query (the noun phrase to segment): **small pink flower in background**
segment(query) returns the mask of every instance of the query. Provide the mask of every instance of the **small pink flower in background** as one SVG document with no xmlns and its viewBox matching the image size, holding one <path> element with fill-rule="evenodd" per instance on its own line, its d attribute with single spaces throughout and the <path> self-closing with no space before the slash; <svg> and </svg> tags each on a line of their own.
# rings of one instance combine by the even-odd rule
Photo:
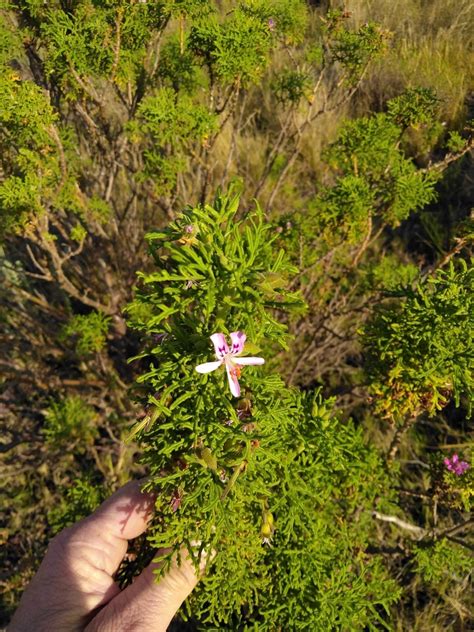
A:
<svg viewBox="0 0 474 632">
<path fill-rule="evenodd" d="M 226 369 L 231 393 L 236 397 L 240 397 L 240 386 L 238 380 L 241 373 L 241 367 L 247 365 L 260 365 L 264 364 L 265 360 L 259 357 L 237 357 L 242 353 L 246 337 L 244 333 L 239 331 L 230 333 L 231 343 L 230 349 L 223 333 L 216 333 L 210 336 L 214 345 L 217 361 L 209 362 L 201 364 L 196 367 L 196 371 L 203 374 L 211 372 L 215 370 L 224 364 Z"/>
<path fill-rule="evenodd" d="M 269 30 L 272 31 L 275 29 L 276 24 L 274 19 L 273 18 L 269 18 L 267 23 L 268 25 Z"/>
<path fill-rule="evenodd" d="M 459 461 L 459 457 L 456 453 L 450 458 L 452 459 L 446 458 L 444 459 L 444 463 L 447 469 L 452 472 L 458 476 L 461 476 L 466 470 L 470 468 L 470 465 L 465 461 Z"/>
</svg>

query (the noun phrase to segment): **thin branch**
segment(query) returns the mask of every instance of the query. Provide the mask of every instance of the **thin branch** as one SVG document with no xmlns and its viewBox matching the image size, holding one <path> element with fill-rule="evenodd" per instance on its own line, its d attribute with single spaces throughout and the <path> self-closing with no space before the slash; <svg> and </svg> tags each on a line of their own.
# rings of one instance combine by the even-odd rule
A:
<svg viewBox="0 0 474 632">
<path fill-rule="evenodd" d="M 52 123 L 48 128 L 49 134 L 53 139 L 57 147 L 59 155 L 59 159 L 61 171 L 62 176 L 60 184 L 59 189 L 60 190 L 66 181 L 68 172 L 64 149 L 63 145 L 58 132 L 55 126 Z"/>
<path fill-rule="evenodd" d="M 462 539 L 448 535 L 445 538 L 459 545 L 464 547 L 473 552 L 474 552 L 474 546 Z"/>
<path fill-rule="evenodd" d="M 26 249 L 29 255 L 31 260 L 35 266 L 41 273 L 41 275 L 34 275 L 34 276 L 42 279 L 48 281 L 52 281 L 52 276 L 50 271 L 45 267 L 40 264 L 36 258 L 29 244 L 26 244 Z M 30 274 L 32 277 L 33 275 L 31 272 Z"/>
<path fill-rule="evenodd" d="M 415 422 L 417 420 L 417 416 L 412 416 L 407 419 L 396 431 L 392 439 L 387 455 L 387 462 L 392 462 L 396 455 L 399 449 L 403 437 Z"/>
<path fill-rule="evenodd" d="M 423 536 L 427 533 L 425 529 L 407 522 L 395 516 L 383 514 L 376 511 L 372 511 L 372 517 L 378 520 L 394 524 L 405 530 L 409 531 L 419 536 Z"/>
<path fill-rule="evenodd" d="M 465 530 L 465 529 L 474 525 L 474 518 L 470 518 L 462 523 L 441 531 L 437 531 L 435 535 L 438 538 L 450 536 L 451 537 Z"/>
<path fill-rule="evenodd" d="M 87 95 L 88 95 L 95 104 L 102 108 L 103 104 L 103 100 L 100 98 L 95 89 L 91 84 L 82 79 L 71 63 L 70 62 L 69 68 L 72 75 L 76 81 Z"/>
<path fill-rule="evenodd" d="M 114 49 L 114 59 L 110 75 L 111 73 L 110 80 L 114 82 L 120 58 L 121 38 L 121 27 L 123 15 L 123 7 L 119 7 L 117 11 L 116 28 L 116 39 Z"/>
<path fill-rule="evenodd" d="M 430 164 L 426 167 L 418 170 L 419 173 L 439 173 L 445 170 L 448 165 L 455 161 L 459 159 L 474 148 L 474 137 L 471 137 L 468 142 L 466 146 L 463 150 L 454 154 L 448 153 L 443 160 L 436 163 Z"/>
<path fill-rule="evenodd" d="M 366 249 L 367 249 L 369 245 L 372 232 L 373 222 L 371 214 L 369 212 L 368 221 L 368 229 L 365 237 L 359 249 L 354 258 L 352 263 L 352 267 L 356 267 Z"/>
<path fill-rule="evenodd" d="M 455 237 L 456 244 L 451 250 L 447 252 L 439 262 L 429 267 L 423 275 L 424 278 L 432 274 L 439 269 L 443 268 L 456 255 L 468 244 L 468 237 Z"/>
</svg>

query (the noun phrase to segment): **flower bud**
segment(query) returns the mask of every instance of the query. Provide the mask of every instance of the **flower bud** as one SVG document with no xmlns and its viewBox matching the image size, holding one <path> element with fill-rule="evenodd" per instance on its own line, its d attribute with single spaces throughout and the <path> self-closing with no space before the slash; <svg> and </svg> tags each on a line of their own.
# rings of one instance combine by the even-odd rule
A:
<svg viewBox="0 0 474 632">
<path fill-rule="evenodd" d="M 202 459 L 210 469 L 214 471 L 217 470 L 217 460 L 216 458 L 208 447 L 204 447 L 201 451 L 201 455 L 200 455 Z"/>
</svg>

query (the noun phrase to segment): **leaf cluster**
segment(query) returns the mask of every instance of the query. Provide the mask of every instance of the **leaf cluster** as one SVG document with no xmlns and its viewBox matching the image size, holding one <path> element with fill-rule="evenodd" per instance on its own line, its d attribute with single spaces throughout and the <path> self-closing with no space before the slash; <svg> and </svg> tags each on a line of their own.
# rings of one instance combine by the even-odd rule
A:
<svg viewBox="0 0 474 632">
<path fill-rule="evenodd" d="M 436 196 L 434 188 L 436 175 L 419 171 L 413 161 L 405 155 L 399 143 L 404 130 L 388 114 L 377 114 L 369 118 L 363 117 L 345 124 L 339 134 L 337 141 L 328 149 L 327 158 L 340 175 L 335 190 L 341 189 L 341 196 L 348 187 L 351 191 L 361 178 L 364 185 L 361 195 L 356 193 L 364 201 L 370 195 L 373 214 L 377 213 L 389 225 L 396 226 L 413 212 L 422 208 L 434 200 Z M 355 177 L 354 186 L 350 184 Z"/>
<path fill-rule="evenodd" d="M 431 546 L 419 546 L 415 547 L 415 562 L 418 571 L 425 581 L 434 586 L 438 586 L 457 579 L 463 574 L 472 572 L 472 560 L 463 547 L 444 538 L 437 541 Z"/>
<path fill-rule="evenodd" d="M 329 11 L 324 21 L 324 29 L 328 35 L 330 55 L 333 59 L 341 64 L 348 72 L 348 81 L 353 82 L 357 81 L 361 73 L 370 61 L 382 55 L 387 45 L 389 33 L 373 22 L 368 22 L 356 30 L 349 28 L 346 23 L 351 14 L 338 9 Z"/>
<path fill-rule="evenodd" d="M 80 444 L 81 449 L 83 443 L 90 443 L 98 432 L 95 424 L 96 414 L 93 408 L 89 405 L 79 396 L 68 396 L 63 399 L 52 401 L 45 413 L 45 419 L 43 431 L 47 442 L 57 446 L 62 446 L 73 443 Z"/>
<path fill-rule="evenodd" d="M 399 419 L 408 416 L 415 416 L 424 411 L 430 415 L 441 409 L 453 398 L 458 407 L 464 400 L 469 414 L 472 408 L 474 355 L 472 336 L 474 321 L 473 283 L 474 279 L 474 270 L 461 259 L 457 268 L 452 263 L 447 271 L 440 270 L 433 276 L 418 282 L 414 289 L 408 288 L 399 292 L 396 300 L 375 309 L 373 318 L 364 329 L 363 340 L 367 361 L 367 372 L 378 409 L 387 416 Z"/>
<path fill-rule="evenodd" d="M 288 389 L 277 376 L 247 366 L 240 379 L 243 394 L 238 400 L 229 395 L 224 371 L 202 376 L 195 371 L 195 365 L 210 358 L 209 335 L 217 331 L 244 330 L 251 344 L 244 349 L 267 355 L 275 343 L 285 344 L 285 327 L 274 314 L 301 308 L 301 299 L 284 288 L 294 271 L 285 254 L 274 247 L 274 237 L 260 210 L 237 220 L 239 196 L 219 196 L 212 206 L 189 208 L 168 229 L 147 235 L 157 271 L 142 275 L 136 299 L 128 308 L 131 325 L 140 329 L 148 343 L 139 358 L 149 366 L 137 380 L 147 413 L 134 430 L 151 476 L 147 487 L 157 492 L 157 518 L 151 528 L 149 540 L 154 547 L 171 549 L 162 557 L 165 569 L 172 553 L 186 543 L 197 562 L 207 552 L 216 552 L 203 581 L 188 603 L 188 613 L 206 625 L 257 627 L 264 630 L 363 626 L 378 616 L 377 607 L 387 608 L 398 595 L 393 583 L 385 576 L 378 560 L 366 558 L 363 553 L 371 527 L 366 518 L 355 521 L 350 517 L 371 505 L 388 483 L 378 455 L 366 446 L 361 433 L 339 421 L 323 397 Z M 361 558 L 354 563 L 355 550 Z"/>
<path fill-rule="evenodd" d="M 72 316 L 68 323 L 64 325 L 61 331 L 60 338 L 64 340 L 72 338 L 74 341 L 77 353 L 81 355 L 86 355 L 99 352 L 103 349 L 106 343 L 106 339 L 110 324 L 111 318 L 100 312 L 90 312 L 92 313 L 82 315 L 78 314 Z"/>
<path fill-rule="evenodd" d="M 105 486 L 95 484 L 89 476 L 73 481 L 72 486 L 62 490 L 63 494 L 62 500 L 59 506 L 53 507 L 48 514 L 48 523 L 51 529 L 52 534 L 58 533 L 59 531 L 72 525 L 91 514 L 100 504 L 105 498 Z"/>
</svg>

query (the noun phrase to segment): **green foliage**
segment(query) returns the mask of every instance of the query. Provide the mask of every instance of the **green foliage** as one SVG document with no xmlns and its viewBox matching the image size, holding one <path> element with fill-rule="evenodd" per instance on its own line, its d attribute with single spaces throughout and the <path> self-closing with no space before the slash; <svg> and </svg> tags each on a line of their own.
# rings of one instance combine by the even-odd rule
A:
<svg viewBox="0 0 474 632">
<path fill-rule="evenodd" d="M 193 54 L 189 48 L 184 48 L 177 35 L 168 40 L 162 48 L 158 72 L 163 81 L 166 86 L 170 85 L 177 94 L 181 91 L 192 94 L 200 83 L 205 83 L 203 77 L 201 78 L 198 71 L 199 67 Z"/>
<path fill-rule="evenodd" d="M 364 117 L 345 124 L 339 134 L 337 141 L 329 149 L 327 155 L 328 161 L 343 177 L 356 176 L 358 182 L 363 178 L 366 194 L 373 198 L 373 212 L 377 212 L 383 220 L 392 226 L 396 226 L 412 212 L 422 208 L 436 198 L 434 187 L 436 180 L 435 174 L 419 172 L 411 160 L 404 155 L 399 143 L 403 130 L 384 114 L 378 114 L 369 118 Z"/>
<path fill-rule="evenodd" d="M 273 85 L 277 100 L 284 102 L 288 101 L 296 104 L 304 97 L 309 98 L 311 91 L 311 80 L 307 73 L 292 71 L 284 71 L 281 75 L 275 78 Z"/>
<path fill-rule="evenodd" d="M 367 229 L 367 222 L 376 204 L 375 194 L 366 180 L 356 175 L 349 175 L 339 178 L 336 184 L 322 193 L 316 203 L 316 208 L 323 226 L 336 237 L 341 238 L 341 234 L 350 244 L 359 241 Z"/>
<path fill-rule="evenodd" d="M 0 68 L 2 68 L 2 75 L 5 70 L 5 66 L 18 51 L 21 50 L 21 42 L 20 33 L 5 19 L 0 19 Z M 8 8 L 3 6 L 0 1 L 0 10 Z"/>
<path fill-rule="evenodd" d="M 472 572 L 472 558 L 464 548 L 458 544 L 451 542 L 447 539 L 443 538 L 431 545 L 425 546 L 419 545 L 415 547 L 415 557 L 417 570 L 425 581 L 436 586 L 446 581 L 453 581 L 459 580 L 461 576 L 468 574 Z"/>
<path fill-rule="evenodd" d="M 368 286 L 372 289 L 391 291 L 399 290 L 412 284 L 416 280 L 419 275 L 419 270 L 413 263 L 402 263 L 393 255 L 385 255 L 378 261 L 372 265 L 367 266 L 365 273 Z"/>
<path fill-rule="evenodd" d="M 165 15 L 176 17 L 205 18 L 213 10 L 212 3 L 209 3 L 208 0 L 165 0 L 161 4 Z"/>
<path fill-rule="evenodd" d="M 63 493 L 63 497 L 59 505 L 51 509 L 48 515 L 48 522 L 53 534 L 57 533 L 64 528 L 68 527 L 89 515 L 99 506 L 106 496 L 104 487 L 95 484 L 87 477 L 83 479 L 78 479 L 74 481 L 71 487 L 61 490 Z"/>
<path fill-rule="evenodd" d="M 242 11 L 249 16 L 253 16 L 260 20 L 274 36 L 282 39 L 289 44 L 295 44 L 299 43 L 303 40 L 308 24 L 309 17 L 306 3 L 299 0 L 246 0 L 240 3 Z"/>
<path fill-rule="evenodd" d="M 164 18 L 160 4 L 150 3 L 131 3 L 121 2 L 97 3 L 89 0 L 78 4 L 71 12 L 55 9 L 43 11 L 42 35 L 48 46 L 47 71 L 61 77 L 66 85 L 71 85 L 71 70 L 82 75 L 90 75 L 98 77 L 111 74 L 118 83 L 123 83 L 132 78 L 137 79 L 145 51 L 145 46 L 154 31 Z M 120 55 L 116 54 L 120 46 Z"/>
<path fill-rule="evenodd" d="M 111 319 L 107 316 L 100 312 L 92 312 L 88 314 L 72 316 L 68 323 L 62 328 L 60 336 L 62 340 L 73 338 L 75 343 L 75 347 L 78 354 L 83 355 L 100 352 L 106 344 L 107 334 Z"/>
<path fill-rule="evenodd" d="M 459 511 L 472 512 L 474 505 L 474 470 L 467 460 L 469 467 L 461 476 L 448 470 L 443 463 L 443 475 L 437 486 L 441 495 L 445 497 L 450 507 Z M 460 454 L 460 460 L 462 461 L 465 455 Z"/>
<path fill-rule="evenodd" d="M 231 83 L 238 78 L 245 82 L 250 81 L 255 82 L 261 77 L 267 63 L 271 44 L 271 37 L 267 26 L 261 21 L 237 8 L 232 14 L 231 18 L 221 25 L 216 17 L 192 28 L 189 38 L 189 46 L 194 54 L 204 58 L 211 71 L 226 83 Z"/>
<path fill-rule="evenodd" d="M 54 197 L 61 179 L 61 170 L 54 135 L 54 125 L 56 117 L 51 106 L 38 86 L 30 82 L 22 82 L 12 70 L 9 74 L 0 75 L 0 164 L 5 175 L 0 184 L 0 230 L 11 230 L 23 224 L 31 213 L 42 213 L 46 199 L 49 203 Z"/>
<path fill-rule="evenodd" d="M 439 100 L 433 90 L 425 88 L 406 89 L 406 92 L 399 96 L 390 100 L 387 106 L 389 116 L 393 119 L 397 126 L 404 128 L 423 125 L 430 125 L 434 122 L 439 106 Z"/>
<path fill-rule="evenodd" d="M 44 434 L 46 438 L 47 442 L 60 446 L 75 444 L 90 443 L 93 439 L 97 431 L 95 425 L 96 414 L 93 408 L 89 405 L 79 396 L 68 396 L 63 399 L 52 401 L 45 413 Z"/>
<path fill-rule="evenodd" d="M 304 209 L 293 217 L 300 229 L 287 236 L 286 241 L 295 240 L 291 247 L 296 252 L 303 252 L 303 267 L 312 265 L 332 248 L 362 244 L 376 225 L 396 227 L 412 213 L 418 211 L 436 199 L 435 185 L 438 179 L 436 174 L 419 170 L 400 144 L 404 131 L 404 125 L 395 123 L 392 117 L 386 114 L 377 114 L 370 117 L 363 117 L 343 123 L 335 140 L 323 154 L 333 172 L 333 180 L 330 185 L 320 187 L 318 193 Z M 313 246 L 315 242 L 301 242 L 300 234 L 320 234 L 321 251 Z"/>
<path fill-rule="evenodd" d="M 460 577 L 447 576 L 432 590 L 418 580 L 423 569 L 413 564 L 411 532 L 372 516 L 373 509 L 407 518 L 430 534 L 454 527 L 472 507 L 472 469 L 459 476 L 444 468 L 445 446 L 468 443 L 463 411 L 448 405 L 407 437 L 397 433 L 458 394 L 460 405 L 472 398 L 469 284 L 438 275 L 434 284 L 421 277 L 429 264 L 443 268 L 450 257 L 468 260 L 472 234 L 470 156 L 452 162 L 472 144 L 466 101 L 472 77 L 468 0 L 434 0 L 427 9 L 413 0 L 350 2 L 347 11 L 325 12 L 323 4 L 298 0 L 241 0 L 235 3 L 200 0 L 0 1 L 0 347 L 0 415 L 6 424 L 2 449 L 7 480 L 6 597 L 10 611 L 43 553 L 51 532 L 44 516 L 58 529 L 87 514 L 100 501 L 99 480 L 111 491 L 133 476 L 151 475 L 150 486 L 160 492 L 151 541 L 131 566 L 138 573 L 157 543 L 176 549 L 194 539 L 217 554 L 189 607 L 197 625 L 222 629 L 427 629 L 466 626 Z M 193 367 L 214 357 L 208 335 L 240 328 L 248 334 L 246 353 L 263 355 L 266 366 L 243 368 L 241 399 L 230 398 L 224 369 L 202 377 Z M 126 329 L 122 309 L 130 301 L 136 271 L 142 269 L 136 299 L 128 311 L 137 331 Z M 237 197 L 211 197 L 237 178 L 244 183 L 239 210 Z M 363 355 L 356 335 L 373 310 L 367 329 L 373 335 Z M 128 390 L 138 374 L 137 396 L 145 407 L 138 415 Z M 395 429 L 370 410 L 369 389 L 379 412 L 400 422 Z M 401 458 L 391 462 L 389 481 L 384 466 L 389 443 Z M 133 431 L 140 445 L 119 441 L 138 418 Z M 145 234 L 149 227 L 151 257 L 147 257 Z M 319 386 L 336 401 L 321 398 Z"/>
<path fill-rule="evenodd" d="M 156 293 L 137 294 L 141 299 L 127 308 L 131 315 L 142 309 L 141 303 L 152 304 L 155 315 L 145 323 L 133 321 L 135 327 L 156 333 L 171 333 L 174 329 L 173 318 L 179 319 L 180 329 L 188 320 L 187 310 L 191 305 L 195 318 L 189 321 L 190 336 L 206 337 L 215 331 L 228 331 L 229 321 L 235 329 L 245 329 L 249 337 L 258 345 L 258 338 L 264 337 L 284 345 L 284 326 L 266 310 L 271 308 L 282 310 L 303 305 L 296 294 L 288 292 L 285 288 L 287 277 L 296 270 L 288 264 L 283 251 L 274 253 L 268 224 L 263 221 L 263 215 L 260 210 L 248 221 L 244 231 L 239 222 L 234 221 L 239 201 L 239 196 L 228 198 L 218 198 L 214 206 L 191 209 L 165 231 L 149 233 L 147 237 L 155 260 L 159 268 L 155 273 L 139 275 L 145 285 L 158 286 Z M 264 302 L 260 305 L 261 287 L 265 287 Z M 196 375 L 189 384 L 197 385 L 199 379 Z M 216 233 L 215 225 L 222 226 L 222 233 Z M 170 249 L 171 255 L 162 253 L 162 248 Z M 187 344 L 195 345 L 191 338 Z"/>
<path fill-rule="evenodd" d="M 216 13 L 201 20 L 191 27 L 187 44 L 192 53 L 203 60 L 209 70 L 211 83 L 218 77 L 225 85 L 237 82 L 241 84 L 253 83 L 260 80 L 270 60 L 270 53 L 277 36 L 292 41 L 299 41 L 304 34 L 307 21 L 307 13 L 304 2 L 300 0 L 281 0 L 269 1 L 260 0 L 239 2 L 235 8 L 226 15 L 226 20 Z"/>
<path fill-rule="evenodd" d="M 130 125 L 130 132 L 133 139 L 146 140 L 147 147 L 144 151 L 145 168 L 144 173 L 147 177 L 152 177 L 158 190 L 165 190 L 172 187 L 176 181 L 177 174 L 184 171 L 188 168 L 187 148 L 190 141 L 194 141 L 203 145 L 216 129 L 217 123 L 217 117 L 210 113 L 206 107 L 194 103 L 188 96 L 184 95 L 177 99 L 174 90 L 170 88 L 163 88 L 155 95 L 144 99 L 139 109 L 137 121 Z"/>
<path fill-rule="evenodd" d="M 415 416 L 424 410 L 430 415 L 443 408 L 453 396 L 456 406 L 460 405 L 463 397 L 469 414 L 472 408 L 474 364 L 472 337 L 474 321 L 473 281 L 474 269 L 461 260 L 457 269 L 452 263 L 447 271 L 440 270 L 432 277 L 418 283 L 414 290 L 407 289 L 399 294 L 399 300 L 376 308 L 373 319 L 365 327 L 363 342 L 367 358 L 367 369 L 372 392 L 376 399 L 377 407 L 385 416 L 400 419 L 409 416 Z"/>
<path fill-rule="evenodd" d="M 166 527 L 160 519 L 151 527 L 149 539 L 154 547 L 170 547 L 171 552 L 164 555 L 165 561 L 184 543 L 201 542 L 194 552 L 197 562 L 205 550 L 217 553 L 198 589 L 188 601 L 188 612 L 204 624 L 257 626 L 261 630 L 288 629 L 329 629 L 339 626 L 358 630 L 378 618 L 377 607 L 387 608 L 398 596 L 394 583 L 386 577 L 378 559 L 363 556 L 371 526 L 368 519 L 353 520 L 356 511 L 371 507 L 388 482 L 378 455 L 364 444 L 361 432 L 339 421 L 322 397 L 286 388 L 278 376 L 247 366 L 241 377 L 242 397 L 236 400 L 228 393 L 225 374 L 218 372 L 202 377 L 194 367 L 212 356 L 208 338 L 217 331 L 242 330 L 249 336 L 248 353 L 258 348 L 267 359 L 276 343 L 285 346 L 286 330 L 273 313 L 301 309 L 301 300 L 285 289 L 294 270 L 283 252 L 275 248 L 270 227 L 259 210 L 237 222 L 239 196 L 217 198 L 212 206 L 190 208 L 167 229 L 147 235 L 157 271 L 142 275 L 136 299 L 128 309 L 132 325 L 145 333 L 145 340 L 158 336 L 139 357 L 149 361 L 149 369 L 137 379 L 148 405 L 147 415 L 134 429 L 151 476 L 147 487 L 157 491 L 157 515 L 166 516 Z"/>
<path fill-rule="evenodd" d="M 358 80 L 362 71 L 366 68 L 369 62 L 382 54 L 386 46 L 388 33 L 372 22 L 366 23 L 356 30 L 349 29 L 345 23 L 348 16 L 341 10 L 329 11 L 325 21 L 325 29 L 330 38 L 330 53 L 333 59 L 341 64 L 347 73 L 348 82 L 354 82 Z"/>
<path fill-rule="evenodd" d="M 76 224 L 72 229 L 70 233 L 70 236 L 74 241 L 81 242 L 87 237 L 87 230 L 80 224 Z"/>
<path fill-rule="evenodd" d="M 462 151 L 466 145 L 466 141 L 456 130 L 450 131 L 448 140 L 446 144 L 449 151 L 455 153 Z"/>
</svg>

